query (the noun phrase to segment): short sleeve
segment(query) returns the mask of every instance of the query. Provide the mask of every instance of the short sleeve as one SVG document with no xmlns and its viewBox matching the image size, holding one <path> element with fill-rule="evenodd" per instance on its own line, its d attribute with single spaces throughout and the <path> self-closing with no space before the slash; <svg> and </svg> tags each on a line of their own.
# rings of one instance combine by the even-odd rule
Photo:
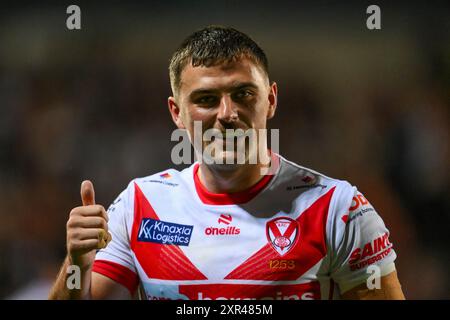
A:
<svg viewBox="0 0 450 320">
<path fill-rule="evenodd" d="M 138 278 L 129 241 L 130 238 L 127 226 L 127 221 L 133 213 L 132 209 L 132 203 L 130 195 L 132 186 L 131 185 L 118 196 L 110 206 L 107 211 L 109 219 L 108 224 L 108 229 L 112 236 L 112 239 L 105 249 L 98 250 L 96 256 L 93 268 L 93 272 L 101 274 L 127 287 L 133 296 L 138 284 Z"/>
<path fill-rule="evenodd" d="M 365 282 L 373 273 L 372 268 L 368 269 L 369 266 L 379 266 L 380 276 L 385 276 L 395 270 L 394 260 L 396 259 L 396 254 L 389 239 L 390 234 L 382 219 L 367 199 L 353 187 L 351 193 L 352 197 L 350 206 L 348 206 L 349 201 L 343 203 L 347 203 L 347 209 L 337 214 L 334 224 L 334 228 L 343 230 L 334 231 L 339 235 L 339 240 L 333 249 L 334 253 L 332 263 L 331 274 L 331 278 L 338 284 L 341 294 L 350 289 Z"/>
</svg>

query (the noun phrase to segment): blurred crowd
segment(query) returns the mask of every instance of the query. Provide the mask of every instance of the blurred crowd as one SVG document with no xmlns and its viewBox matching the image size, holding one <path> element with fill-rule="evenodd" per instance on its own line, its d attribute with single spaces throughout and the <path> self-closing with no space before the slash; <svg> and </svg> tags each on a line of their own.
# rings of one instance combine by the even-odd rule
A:
<svg viewBox="0 0 450 320">
<path fill-rule="evenodd" d="M 80 205 L 79 188 L 82 179 L 91 179 L 94 183 L 98 203 L 108 206 L 132 178 L 148 175 L 172 166 L 169 153 L 176 142 L 169 141 L 173 126 L 166 105 L 170 90 L 167 67 L 171 53 L 189 32 L 216 21 L 186 19 L 184 28 L 166 28 L 161 14 L 147 18 L 136 7 L 121 19 L 120 30 L 97 25 L 75 34 L 63 29 L 55 32 L 56 10 L 15 12 L 13 17 L 3 13 L 0 34 L 0 298 L 45 298 L 51 284 L 65 255 L 65 225 L 71 208 Z M 333 177 L 347 180 L 358 187 L 375 207 L 389 228 L 398 258 L 396 264 L 406 297 L 420 299 L 450 298 L 450 250 L 450 203 L 449 186 L 450 38 L 448 30 L 433 19 L 435 24 L 417 31 L 406 25 L 396 26 L 395 31 L 383 30 L 378 35 L 370 34 L 360 22 L 356 31 L 349 27 L 338 29 L 333 26 L 341 22 L 320 22 L 321 28 L 314 29 L 291 17 L 288 27 L 280 12 L 278 29 L 265 30 L 266 26 L 259 19 L 254 23 L 223 17 L 215 23 L 228 24 L 247 32 L 259 42 L 268 55 L 272 79 L 279 85 L 279 108 L 269 127 L 280 129 L 280 153 L 290 160 Z M 46 21 L 36 24 L 40 17 Z"/>
</svg>

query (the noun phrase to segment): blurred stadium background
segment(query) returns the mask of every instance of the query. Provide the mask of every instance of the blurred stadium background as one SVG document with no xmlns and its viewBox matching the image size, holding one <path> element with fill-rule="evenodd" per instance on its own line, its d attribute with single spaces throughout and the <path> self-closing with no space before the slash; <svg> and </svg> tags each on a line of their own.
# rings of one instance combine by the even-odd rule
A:
<svg viewBox="0 0 450 320">
<path fill-rule="evenodd" d="M 79 185 L 87 177 L 94 182 L 98 203 L 108 206 L 132 178 L 147 175 L 173 166 L 170 159 L 172 123 L 165 103 L 170 90 L 167 68 L 169 57 L 186 35 L 208 24 L 221 24 L 235 27 L 249 34 L 262 46 L 269 58 L 272 79 L 279 84 L 279 104 L 277 116 L 268 124 L 272 128 L 280 128 L 280 152 L 287 158 L 333 177 L 349 180 L 362 191 L 377 209 L 387 224 L 398 255 L 397 268 L 407 299 L 450 299 L 450 212 L 449 181 L 450 25 L 448 5 L 444 2 L 396 3 L 353 1 L 344 6 L 340 1 L 291 2 L 280 1 L 250 3 L 235 1 L 152 1 L 147 6 L 136 1 L 72 2 L 80 5 L 82 13 L 82 31 L 66 30 L 66 8 L 71 3 L 63 1 L 17 2 L 2 5 L 0 19 L 0 299 L 44 299 L 65 254 L 65 224 L 71 208 L 80 204 Z M 380 4 L 382 14 L 382 31 L 369 31 L 366 27 L 366 9 L 369 4 Z"/>
</svg>

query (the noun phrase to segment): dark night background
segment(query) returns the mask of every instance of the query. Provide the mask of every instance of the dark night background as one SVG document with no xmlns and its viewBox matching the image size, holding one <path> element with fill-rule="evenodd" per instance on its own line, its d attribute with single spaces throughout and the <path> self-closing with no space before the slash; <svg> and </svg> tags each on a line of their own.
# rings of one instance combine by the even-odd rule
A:
<svg viewBox="0 0 450 320">
<path fill-rule="evenodd" d="M 45 298 L 65 254 L 65 225 L 71 208 L 80 204 L 79 187 L 82 179 L 92 179 L 96 189 L 97 202 L 108 206 L 133 177 L 148 175 L 171 167 L 170 150 L 176 144 L 169 139 L 174 127 L 165 104 L 169 94 L 168 61 L 173 51 L 188 34 L 209 24 L 221 24 L 234 27 L 250 35 L 261 45 L 269 59 L 271 78 L 279 84 L 279 102 L 276 117 L 269 122 L 269 128 L 280 128 L 280 153 L 290 160 L 333 177 L 347 180 L 358 187 L 375 207 L 389 228 L 398 256 L 396 264 L 406 298 L 425 299 L 450 298 L 449 252 L 450 238 L 449 161 L 450 23 L 448 6 L 444 1 L 390 4 L 382 1 L 352 1 L 344 5 L 341 1 L 288 2 L 196 1 L 152 1 L 146 4 L 135 1 L 72 2 L 56 1 L 30 2 L 17 1 L 2 5 L 0 17 L 0 298 Z M 82 14 L 82 30 L 70 32 L 66 27 L 66 7 L 71 4 L 79 4 Z M 377 3 L 381 8 L 382 30 L 371 31 L 366 28 L 366 7 Z"/>
</svg>

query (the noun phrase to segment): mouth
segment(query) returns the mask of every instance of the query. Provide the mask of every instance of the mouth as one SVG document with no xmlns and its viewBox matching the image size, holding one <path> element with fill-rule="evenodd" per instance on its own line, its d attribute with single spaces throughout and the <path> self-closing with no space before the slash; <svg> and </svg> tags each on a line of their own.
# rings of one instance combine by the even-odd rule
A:
<svg viewBox="0 0 450 320">
<path fill-rule="evenodd" d="M 220 131 L 220 134 L 214 135 L 215 137 L 215 139 L 226 140 L 235 140 L 243 137 L 247 135 L 247 129 L 243 129 L 240 128 L 236 129 L 228 129 L 224 131 Z M 215 129 L 213 130 L 217 130 L 219 129 Z"/>
<path fill-rule="evenodd" d="M 235 140 L 245 136 L 245 134 L 243 133 L 222 133 L 222 136 L 218 138 L 221 138 L 223 140 Z"/>
</svg>

